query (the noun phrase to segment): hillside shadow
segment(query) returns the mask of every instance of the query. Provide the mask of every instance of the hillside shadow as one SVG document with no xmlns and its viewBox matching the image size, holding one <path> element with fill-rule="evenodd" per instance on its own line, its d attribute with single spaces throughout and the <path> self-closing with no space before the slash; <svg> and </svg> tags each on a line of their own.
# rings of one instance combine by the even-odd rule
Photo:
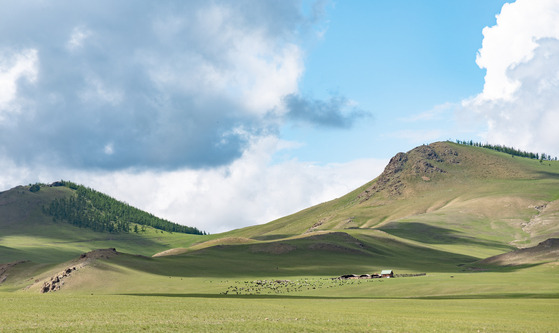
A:
<svg viewBox="0 0 559 333">
<path fill-rule="evenodd" d="M 547 171 L 542 171 L 540 170 L 535 172 L 536 174 L 541 175 L 540 179 L 546 179 L 550 178 L 559 180 L 559 173 Z"/>
<path fill-rule="evenodd" d="M 464 245 L 471 245 L 488 247 L 502 249 L 507 251 L 515 249 L 514 247 L 504 244 L 498 242 L 465 236 L 460 232 L 450 229 L 438 227 L 423 223 L 415 222 L 391 222 L 378 229 L 392 235 L 402 238 L 428 244 L 441 244 Z"/>
<path fill-rule="evenodd" d="M 286 277 L 293 276 L 325 276 L 334 277 L 346 274 L 368 274 L 377 273 L 379 269 L 390 269 L 420 272 L 458 272 L 463 269 L 458 265 L 472 264 L 480 258 L 410 244 L 392 239 L 369 237 L 362 237 L 365 247 L 359 252 L 342 251 L 336 252 L 325 246 L 316 247 L 315 244 L 325 244 L 309 242 L 297 244 L 297 248 L 287 253 L 276 254 L 251 251 L 250 245 L 236 245 L 218 246 L 195 252 L 174 256 L 150 258 L 133 257 L 129 255 L 110 258 L 115 264 L 132 269 L 162 276 L 218 278 L 236 278 L 250 276 Z M 373 252 L 377 248 L 382 254 Z"/>
<path fill-rule="evenodd" d="M 48 247 L 28 247 L 24 250 L 11 248 L 0 246 L 0 264 L 14 261 L 25 260 L 29 260 L 36 263 L 53 264 L 61 263 L 67 261 L 78 258 L 82 252 L 65 249 L 60 249 Z"/>
<path fill-rule="evenodd" d="M 251 237 L 251 239 L 262 241 L 276 240 L 281 239 L 287 238 L 293 236 L 292 234 L 273 234 L 269 235 L 264 235 Z"/>
</svg>

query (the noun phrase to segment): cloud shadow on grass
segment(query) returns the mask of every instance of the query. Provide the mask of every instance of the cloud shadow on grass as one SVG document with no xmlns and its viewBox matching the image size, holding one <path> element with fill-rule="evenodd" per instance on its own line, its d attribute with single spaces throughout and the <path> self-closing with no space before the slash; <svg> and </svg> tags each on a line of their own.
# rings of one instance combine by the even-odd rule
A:
<svg viewBox="0 0 559 333">
<path fill-rule="evenodd" d="M 509 251 L 516 248 L 498 242 L 465 236 L 461 235 L 458 231 L 446 228 L 438 227 L 423 223 L 415 222 L 391 222 L 378 229 L 394 236 L 427 244 L 469 245 L 497 248 Z"/>
</svg>

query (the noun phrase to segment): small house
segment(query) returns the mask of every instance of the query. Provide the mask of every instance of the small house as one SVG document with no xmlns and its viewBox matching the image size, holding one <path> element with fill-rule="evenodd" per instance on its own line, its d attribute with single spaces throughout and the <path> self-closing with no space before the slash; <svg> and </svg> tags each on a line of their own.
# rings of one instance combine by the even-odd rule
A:
<svg viewBox="0 0 559 333">
<path fill-rule="evenodd" d="M 382 278 L 393 278 L 394 276 L 393 270 L 382 270 L 380 275 L 381 275 Z"/>
</svg>

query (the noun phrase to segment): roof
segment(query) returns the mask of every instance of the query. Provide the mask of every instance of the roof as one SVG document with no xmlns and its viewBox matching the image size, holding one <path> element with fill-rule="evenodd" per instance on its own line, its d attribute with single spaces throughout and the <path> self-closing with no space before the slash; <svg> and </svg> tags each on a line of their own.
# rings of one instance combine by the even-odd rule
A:
<svg viewBox="0 0 559 333">
<path fill-rule="evenodd" d="M 391 270 L 382 270 L 380 274 L 382 275 L 389 274 L 393 274 L 393 271 Z"/>
</svg>

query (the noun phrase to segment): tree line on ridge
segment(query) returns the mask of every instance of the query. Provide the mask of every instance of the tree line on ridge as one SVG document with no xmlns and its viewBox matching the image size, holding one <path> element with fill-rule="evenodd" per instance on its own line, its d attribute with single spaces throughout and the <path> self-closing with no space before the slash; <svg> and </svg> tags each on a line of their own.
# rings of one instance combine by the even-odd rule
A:
<svg viewBox="0 0 559 333">
<path fill-rule="evenodd" d="M 509 154 L 512 156 L 526 157 L 527 158 L 534 159 L 542 161 L 550 161 L 552 160 L 557 161 L 557 157 L 553 157 L 550 155 L 544 153 L 538 154 L 540 153 L 535 153 L 523 151 L 514 148 L 501 145 L 494 145 L 486 143 L 474 142 L 473 140 L 465 141 L 460 140 L 456 140 L 456 143 L 466 145 L 478 147 L 485 148 Z"/>
</svg>

